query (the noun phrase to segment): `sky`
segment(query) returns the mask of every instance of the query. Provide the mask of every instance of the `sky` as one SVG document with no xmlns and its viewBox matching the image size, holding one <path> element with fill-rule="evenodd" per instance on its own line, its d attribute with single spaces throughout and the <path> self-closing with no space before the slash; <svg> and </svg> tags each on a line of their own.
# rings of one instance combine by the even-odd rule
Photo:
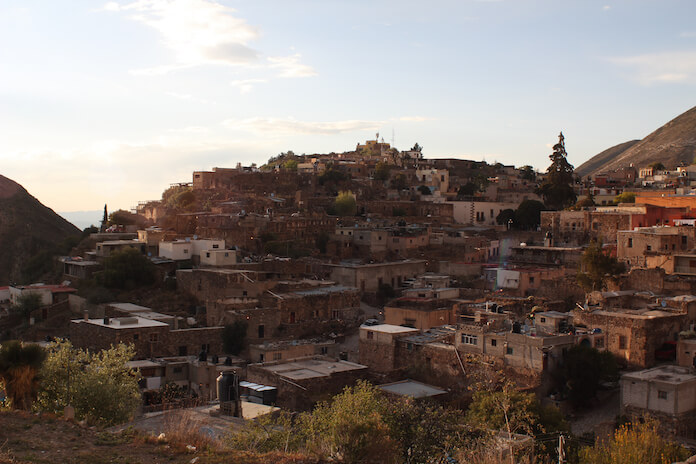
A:
<svg viewBox="0 0 696 464">
<path fill-rule="evenodd" d="M 284 151 L 309 154 L 347 151 L 376 134 L 403 150 L 419 142 L 426 158 L 455 157 L 546 169 L 558 132 L 564 131 L 569 161 L 576 166 L 610 146 L 645 136 L 696 104 L 696 3 L 692 0 L 459 0 L 455 1 L 303 0 L 144 0 L 100 1 L 0 0 L 0 173 L 16 181 L 46 205 L 60 212 L 134 207 L 140 201 L 158 199 L 170 183 L 191 182 L 193 171 L 263 162 Z"/>
</svg>

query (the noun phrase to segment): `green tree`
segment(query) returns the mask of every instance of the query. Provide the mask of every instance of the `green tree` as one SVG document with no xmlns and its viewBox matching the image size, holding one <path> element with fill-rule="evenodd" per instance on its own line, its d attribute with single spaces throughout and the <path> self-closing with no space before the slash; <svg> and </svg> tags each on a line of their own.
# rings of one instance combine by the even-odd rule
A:
<svg viewBox="0 0 696 464">
<path fill-rule="evenodd" d="M 522 178 L 522 179 L 532 181 L 532 182 L 536 180 L 536 174 L 533 167 L 529 165 L 525 165 L 520 168 L 520 174 Z"/>
<path fill-rule="evenodd" d="M 635 203 L 636 195 L 636 193 L 632 192 L 623 192 L 615 197 L 614 202 L 618 204 L 619 203 Z"/>
<path fill-rule="evenodd" d="M 348 191 L 340 191 L 334 203 L 334 208 L 338 216 L 354 216 L 357 212 L 357 203 L 355 197 L 352 192 Z"/>
<path fill-rule="evenodd" d="M 17 313 L 21 314 L 22 318 L 28 321 L 30 318 L 32 313 L 43 306 L 42 301 L 41 295 L 38 293 L 28 293 L 24 293 L 17 298 L 17 304 L 12 307 L 12 310 Z"/>
<path fill-rule="evenodd" d="M 103 271 L 96 274 L 97 282 L 107 288 L 130 289 L 154 283 L 154 266 L 150 260 L 139 251 L 130 247 L 121 251 L 115 252 L 105 259 Z"/>
<path fill-rule="evenodd" d="M 613 354 L 607 351 L 599 351 L 594 348 L 580 345 L 575 345 L 566 351 L 563 358 L 563 364 L 552 374 L 559 391 L 565 392 L 573 405 L 577 407 L 585 405 L 594 399 L 601 382 L 606 381 L 616 381 L 618 377 L 618 370 Z"/>
<path fill-rule="evenodd" d="M 374 180 L 385 181 L 389 178 L 390 166 L 386 163 L 381 161 L 376 164 L 374 174 Z"/>
<path fill-rule="evenodd" d="M 474 393 L 472 402 L 466 414 L 467 423 L 476 428 L 484 430 L 493 430 L 514 433 L 533 434 L 540 422 L 538 399 L 531 393 L 524 393 L 517 391 L 512 383 L 506 382 L 499 391 L 494 391 L 484 388 L 480 388 Z"/>
<path fill-rule="evenodd" d="M 425 186 L 426 185 L 422 185 L 417 188 L 418 192 L 422 195 L 431 195 L 432 193 L 429 187 Z"/>
<path fill-rule="evenodd" d="M 650 163 L 649 167 L 653 168 L 654 171 L 662 171 L 666 169 L 663 163 L 661 162 L 655 162 L 651 164 Z"/>
<path fill-rule="evenodd" d="M 128 368 L 126 363 L 134 357 L 135 353 L 134 347 L 122 344 L 94 353 L 74 348 L 69 341 L 60 341 L 50 344 L 48 351 L 48 357 L 41 371 L 42 382 L 36 406 L 41 410 L 60 414 L 69 403 L 75 408 L 75 414 L 77 419 L 86 419 L 91 422 L 109 425 L 125 422 L 131 418 L 141 401 L 141 397 L 138 385 L 139 376 L 136 370 Z"/>
<path fill-rule="evenodd" d="M 677 444 L 662 437 L 658 430 L 658 423 L 652 419 L 642 422 L 635 422 L 629 425 L 624 425 L 615 431 L 611 440 L 599 442 L 593 447 L 580 450 L 580 464 L 632 464 L 636 463 L 653 464 L 667 464 L 687 459 L 692 454 Z"/>
<path fill-rule="evenodd" d="M 562 209 L 575 204 L 577 197 L 573 188 L 574 180 L 573 174 L 574 170 L 573 166 L 567 161 L 567 155 L 562 131 L 559 135 L 559 142 L 553 148 L 553 152 L 549 157 L 552 163 L 547 170 L 546 180 L 537 191 L 543 196 L 545 205 L 554 210 Z"/>
<path fill-rule="evenodd" d="M 517 227 L 528 230 L 531 229 L 536 229 L 540 223 L 540 214 L 545 208 L 544 204 L 535 200 L 523 200 L 515 212 L 515 223 Z"/>
<path fill-rule="evenodd" d="M 225 325 L 222 334 L 223 349 L 225 353 L 237 355 L 244 349 L 248 325 L 246 321 L 240 320 L 236 320 L 231 324 Z"/>
<path fill-rule="evenodd" d="M 457 195 L 459 197 L 466 197 L 475 195 L 475 194 L 478 190 L 478 186 L 472 182 L 468 182 L 465 184 L 460 186 L 458 190 Z"/>
<path fill-rule="evenodd" d="M 137 215 L 122 209 L 112 212 L 109 216 L 108 225 L 133 225 L 137 223 Z"/>
<path fill-rule="evenodd" d="M 581 260 L 581 270 L 577 275 L 577 281 L 585 290 L 590 291 L 604 289 L 607 278 L 625 272 L 625 266 L 616 259 L 602 249 L 602 247 L 597 241 L 592 240 L 588 247 L 584 250 Z"/>
<path fill-rule="evenodd" d="M 500 212 L 496 218 L 497 224 L 507 226 L 510 222 L 514 228 L 516 226 L 515 222 L 516 218 L 515 210 L 511 209 L 505 209 Z"/>
<path fill-rule="evenodd" d="M 408 185 L 406 177 L 403 173 L 399 173 L 392 178 L 390 186 L 392 189 L 401 190 L 408 188 Z"/>
<path fill-rule="evenodd" d="M 289 159 L 283 163 L 283 169 L 284 169 L 288 171 L 297 171 L 298 167 L 298 163 L 297 160 L 293 159 Z"/>
<path fill-rule="evenodd" d="M 591 207 L 596 205 L 595 200 L 594 202 L 594 197 L 590 191 L 587 196 L 577 202 L 575 206 L 576 209 L 581 209 L 587 207 Z"/>
<path fill-rule="evenodd" d="M 44 349 L 35 344 L 23 345 L 20 341 L 13 340 L 0 344 L 0 379 L 4 385 L 6 393 L 12 407 L 16 409 L 29 410 L 36 395 L 39 383 L 39 370 L 46 357 Z"/>
<path fill-rule="evenodd" d="M 376 387 L 362 381 L 352 388 L 347 387 L 341 394 L 334 396 L 330 402 L 320 403 L 310 415 L 302 416 L 302 429 L 306 436 L 306 444 L 318 455 L 350 464 L 364 462 L 368 457 L 373 462 L 396 463 L 397 445 L 390 435 L 390 431 L 383 417 L 384 403 Z"/>
</svg>

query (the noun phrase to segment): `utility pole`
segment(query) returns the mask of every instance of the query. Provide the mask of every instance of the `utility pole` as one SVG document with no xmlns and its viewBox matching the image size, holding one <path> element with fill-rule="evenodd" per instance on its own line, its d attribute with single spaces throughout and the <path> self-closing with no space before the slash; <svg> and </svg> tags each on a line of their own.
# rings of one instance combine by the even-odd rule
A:
<svg viewBox="0 0 696 464">
<path fill-rule="evenodd" d="M 563 434 L 559 434 L 558 455 L 558 464 L 564 464 L 565 462 L 564 442 L 564 438 Z"/>
</svg>

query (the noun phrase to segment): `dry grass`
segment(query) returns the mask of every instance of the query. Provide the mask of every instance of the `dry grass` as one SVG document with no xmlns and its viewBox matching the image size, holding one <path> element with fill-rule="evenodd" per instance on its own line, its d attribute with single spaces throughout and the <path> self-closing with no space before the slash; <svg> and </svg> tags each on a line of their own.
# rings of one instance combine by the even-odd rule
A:
<svg viewBox="0 0 696 464">
<path fill-rule="evenodd" d="M 206 425 L 201 419 L 196 417 L 192 412 L 184 410 L 171 410 L 164 413 L 165 415 L 163 422 L 164 440 L 174 449 L 178 451 L 188 451 L 187 446 L 192 446 L 199 450 L 220 450 L 220 442 L 213 438 L 202 432 L 201 428 Z"/>
</svg>

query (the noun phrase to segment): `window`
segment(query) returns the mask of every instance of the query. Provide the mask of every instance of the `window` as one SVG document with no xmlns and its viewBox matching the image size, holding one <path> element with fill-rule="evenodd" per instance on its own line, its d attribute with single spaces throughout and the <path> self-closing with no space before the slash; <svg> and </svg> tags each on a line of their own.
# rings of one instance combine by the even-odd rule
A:
<svg viewBox="0 0 696 464">
<path fill-rule="evenodd" d="M 681 244 L 683 245 L 687 245 L 687 236 L 683 235 L 681 237 Z"/>
<path fill-rule="evenodd" d="M 325 355 L 328 353 L 328 347 L 324 347 L 326 346 L 320 348 L 320 354 Z"/>
<path fill-rule="evenodd" d="M 647 245 L 646 250 L 646 251 L 650 251 L 652 250 L 652 246 L 651 245 Z"/>
<path fill-rule="evenodd" d="M 619 349 L 623 349 L 622 350 L 626 349 L 627 345 L 627 337 L 622 335 L 620 335 L 619 338 Z"/>
<path fill-rule="evenodd" d="M 666 400 L 668 397 L 668 392 L 660 390 L 658 390 L 657 397 L 658 395 L 658 399 L 662 399 Z"/>
<path fill-rule="evenodd" d="M 545 323 L 546 322 L 546 318 L 545 317 L 541 317 L 540 320 L 541 323 Z"/>
<path fill-rule="evenodd" d="M 282 359 L 282 353 L 278 352 L 277 352 L 273 354 L 273 360 L 278 360 Z"/>
<path fill-rule="evenodd" d="M 413 344 L 411 343 L 407 343 L 406 348 L 408 351 L 412 351 L 413 349 Z"/>
<path fill-rule="evenodd" d="M 210 252 L 206 252 L 206 258 L 210 258 Z"/>
<path fill-rule="evenodd" d="M 178 355 L 181 356 L 187 356 L 188 354 L 187 346 L 183 345 L 185 346 L 179 346 L 178 349 Z"/>
<path fill-rule="evenodd" d="M 182 373 L 183 369 L 181 366 L 178 366 L 173 368 L 173 373 L 177 374 Z"/>
<path fill-rule="evenodd" d="M 184 254 L 188 254 L 189 252 L 189 250 L 188 249 L 184 249 L 183 252 Z"/>
<path fill-rule="evenodd" d="M 477 345 L 478 339 L 478 335 L 461 334 L 461 342 L 464 344 L 473 345 Z"/>
<path fill-rule="evenodd" d="M 374 339 L 374 332 L 372 331 L 368 331 L 367 334 L 367 339 Z"/>
<path fill-rule="evenodd" d="M 506 350 L 506 355 L 513 355 L 513 348 L 511 347 L 507 347 Z"/>
<path fill-rule="evenodd" d="M 633 240 L 634 239 L 630 238 L 628 240 L 628 248 L 632 248 L 633 246 Z"/>
<path fill-rule="evenodd" d="M 138 341 L 139 337 L 139 334 L 134 334 L 133 336 L 133 340 L 136 341 Z"/>
<path fill-rule="evenodd" d="M 212 247 L 213 249 L 217 249 L 219 248 L 219 244 L 213 244 Z"/>
<path fill-rule="evenodd" d="M 229 257 L 229 253 L 227 252 L 225 252 L 224 255 L 224 257 Z"/>
<path fill-rule="evenodd" d="M 595 348 L 603 348 L 604 346 L 604 338 L 602 337 L 597 337 L 595 340 Z"/>
<path fill-rule="evenodd" d="M 156 333 L 151 333 L 150 336 L 150 342 L 158 342 L 158 334 Z"/>
<path fill-rule="evenodd" d="M 533 276 L 530 276 L 529 279 L 529 283 L 532 284 L 534 283 L 535 279 Z M 544 322 L 543 320 L 542 322 Z"/>
<path fill-rule="evenodd" d="M 492 339 L 491 342 L 491 346 L 495 347 L 496 345 L 497 347 L 497 341 L 496 339 Z"/>
</svg>

